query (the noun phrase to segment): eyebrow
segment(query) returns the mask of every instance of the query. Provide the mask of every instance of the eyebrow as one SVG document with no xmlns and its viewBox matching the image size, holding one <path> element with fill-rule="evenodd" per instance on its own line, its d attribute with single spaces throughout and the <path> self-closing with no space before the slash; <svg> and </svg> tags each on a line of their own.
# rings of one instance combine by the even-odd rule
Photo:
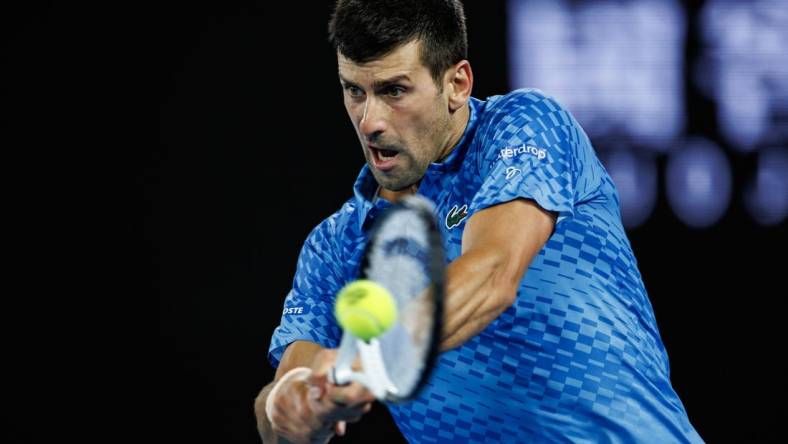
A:
<svg viewBox="0 0 788 444">
<path fill-rule="evenodd" d="M 410 81 L 410 79 L 407 75 L 403 74 L 388 79 L 378 80 L 372 83 L 373 90 L 377 91 L 393 85 L 397 84 L 402 81 Z M 346 79 L 340 74 L 339 77 L 342 83 L 348 85 L 359 87 L 360 86 Z"/>
</svg>

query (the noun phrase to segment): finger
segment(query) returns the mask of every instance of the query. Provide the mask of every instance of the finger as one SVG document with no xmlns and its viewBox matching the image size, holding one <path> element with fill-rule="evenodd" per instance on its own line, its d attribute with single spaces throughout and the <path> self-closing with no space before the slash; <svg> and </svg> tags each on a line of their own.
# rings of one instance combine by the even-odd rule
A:
<svg viewBox="0 0 788 444">
<path fill-rule="evenodd" d="M 347 425 L 345 421 L 338 421 L 335 426 L 335 431 L 336 435 L 340 436 L 340 437 L 345 435 Z"/>
<path fill-rule="evenodd" d="M 372 403 L 368 403 L 359 410 L 358 409 L 359 413 L 358 416 L 353 417 L 346 419 L 347 424 L 348 423 L 355 423 L 359 421 L 360 421 L 364 414 L 368 413 L 371 409 L 372 405 Z"/>
<path fill-rule="evenodd" d="M 356 423 L 360 421 L 362 417 L 362 415 L 357 416 L 353 417 L 352 417 L 345 420 L 345 422 L 349 424 L 352 423 Z"/>
<path fill-rule="evenodd" d="M 308 396 L 306 400 L 310 410 L 316 419 L 322 422 L 329 421 L 332 412 L 338 408 L 338 407 L 324 396 L 319 398 Z"/>
<path fill-rule="evenodd" d="M 272 427 L 275 433 L 292 442 L 327 442 L 334 434 L 334 420 L 327 420 L 325 412 L 315 412 L 310 404 L 309 391 L 315 388 L 310 386 L 303 380 L 294 379 L 287 381 L 283 381 L 283 386 L 277 391 L 276 396 L 272 403 Z M 337 408 L 327 401 L 328 408 Z"/>
<path fill-rule="evenodd" d="M 356 382 L 353 382 L 344 386 L 337 386 L 329 384 L 326 388 L 325 396 L 334 403 L 340 405 L 350 407 L 355 407 L 374 401 L 375 399 L 374 395 L 368 390 L 360 384 Z"/>
<path fill-rule="evenodd" d="M 325 385 L 328 381 L 328 373 L 319 373 L 314 368 L 312 372 L 306 380 L 309 385 L 320 386 Z"/>
<path fill-rule="evenodd" d="M 311 410 L 320 421 L 338 421 L 342 420 L 346 421 L 355 419 L 366 413 L 370 410 L 372 399 L 368 398 L 364 400 L 357 399 L 353 399 L 354 405 L 347 405 L 335 402 L 327 395 L 319 399 L 308 399 L 309 405 Z"/>
<path fill-rule="evenodd" d="M 370 410 L 372 404 L 368 404 L 363 406 L 352 408 L 336 408 L 328 412 L 323 419 L 327 421 L 344 421 L 348 423 L 354 423 L 360 420 L 364 414 Z"/>
<path fill-rule="evenodd" d="M 307 397 L 311 400 L 320 400 L 323 396 L 326 390 L 326 385 L 313 385 L 309 384 L 308 387 Z"/>
<path fill-rule="evenodd" d="M 302 439 L 298 436 L 306 429 L 303 427 L 299 427 L 295 424 L 293 422 L 291 417 L 280 412 L 275 412 L 273 415 L 274 422 L 272 424 L 272 430 L 277 435 L 285 438 L 292 442 L 300 442 Z"/>
<path fill-rule="evenodd" d="M 319 380 L 321 377 L 325 377 L 335 364 L 337 353 L 337 349 L 324 349 L 316 354 L 311 367 L 313 371 L 312 375 L 315 380 Z"/>
<path fill-rule="evenodd" d="M 362 366 L 360 358 L 361 357 L 357 355 L 352 364 L 351 369 L 355 371 L 360 371 L 362 370 Z"/>
<path fill-rule="evenodd" d="M 333 422 L 337 420 L 342 420 L 346 414 L 344 410 L 345 406 L 334 402 L 325 394 L 319 396 L 315 394 L 319 391 L 314 387 L 310 389 L 310 394 L 305 398 L 310 410 L 319 421 L 326 422 Z"/>
<path fill-rule="evenodd" d="M 362 405 L 351 408 L 346 408 L 344 412 L 348 415 L 355 415 L 354 418 L 360 419 L 361 416 L 367 413 L 371 410 L 372 406 L 372 402 L 369 402 Z M 354 421 L 348 421 L 351 422 L 356 422 Z"/>
<path fill-rule="evenodd" d="M 307 397 L 310 387 L 303 381 L 294 380 L 285 382 L 286 385 L 280 389 L 273 403 L 274 407 L 272 418 L 279 427 L 292 433 L 294 431 L 315 430 L 326 427 L 318 413 L 313 411 Z"/>
</svg>

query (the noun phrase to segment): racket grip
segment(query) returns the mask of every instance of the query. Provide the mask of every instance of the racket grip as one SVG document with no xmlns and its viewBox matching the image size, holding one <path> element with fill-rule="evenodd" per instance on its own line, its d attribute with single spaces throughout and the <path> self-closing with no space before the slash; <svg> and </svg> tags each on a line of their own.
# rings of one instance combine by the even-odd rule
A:
<svg viewBox="0 0 788 444">
<path fill-rule="evenodd" d="M 352 381 L 352 364 L 357 354 L 358 350 L 355 337 L 348 333 L 344 333 L 340 345 L 336 361 L 334 366 L 328 373 L 328 378 L 331 383 L 337 385 L 346 385 Z"/>
<path fill-rule="evenodd" d="M 328 373 L 328 380 L 331 384 L 336 385 L 345 385 L 349 382 L 345 381 L 342 381 L 337 378 L 337 367 L 335 366 L 331 368 L 331 369 Z"/>
<path fill-rule="evenodd" d="M 348 384 L 356 380 L 355 376 L 355 372 L 348 366 L 343 366 L 335 365 L 328 373 L 328 381 L 332 384 L 339 386 L 343 386 Z"/>
</svg>

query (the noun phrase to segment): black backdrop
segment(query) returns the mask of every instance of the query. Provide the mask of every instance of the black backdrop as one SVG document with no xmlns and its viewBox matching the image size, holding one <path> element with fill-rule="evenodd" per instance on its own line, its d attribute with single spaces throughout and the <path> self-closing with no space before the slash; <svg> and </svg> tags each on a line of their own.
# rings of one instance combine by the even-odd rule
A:
<svg viewBox="0 0 788 444">
<path fill-rule="evenodd" d="M 52 310 L 43 310 L 36 298 L 19 298 L 39 327 L 56 318 L 68 325 L 45 334 L 28 327 L 26 341 L 15 341 L 17 379 L 25 381 L 13 401 L 22 414 L 10 429 L 17 442 L 33 442 L 47 430 L 49 386 L 53 376 L 75 373 L 98 394 L 87 412 L 54 434 L 86 436 L 95 428 L 104 442 L 138 434 L 144 441 L 257 443 L 252 406 L 256 392 L 274 376 L 266 355 L 272 329 L 278 324 L 283 299 L 289 289 L 299 248 L 308 231 L 345 201 L 363 159 L 341 103 L 334 55 L 325 39 L 330 2 L 180 2 L 145 5 L 77 7 L 45 4 L 10 10 L 4 16 L 5 61 L 13 78 L 3 87 L 11 105 L 5 123 L 25 161 L 36 157 L 39 146 L 48 146 L 46 159 L 30 177 L 50 177 L 41 185 L 25 182 L 40 202 L 53 204 L 44 214 L 92 240 L 83 242 L 101 278 L 96 298 L 49 298 Z M 737 200 L 720 223 L 704 231 L 688 229 L 674 217 L 662 195 L 649 222 L 629 233 L 671 360 L 673 382 L 700 434 L 709 442 L 764 442 L 777 437 L 778 421 L 783 419 L 786 366 L 779 358 L 783 351 L 780 307 L 785 294 L 780 285 L 786 261 L 767 256 L 784 248 L 784 227 L 756 227 Z M 466 8 L 477 98 L 507 91 L 504 2 L 468 2 Z M 362 422 L 351 426 L 343 442 L 402 441 L 385 409 L 379 405 Z M 687 81 L 688 130 L 717 138 L 712 106 Z M 90 328 L 63 321 L 54 311 L 66 307 L 89 313 Z M 81 389 L 70 386 L 57 404 L 62 411 L 81 401 Z M 690 26 L 688 58 L 697 42 L 695 23 L 699 3 L 688 3 Z M 57 334 L 68 330 L 92 342 L 82 353 Z M 71 291 L 87 287 L 81 273 L 63 273 Z M 83 244 L 55 227 L 48 231 L 71 249 Z M 72 369 L 105 353 L 114 356 L 85 372 Z M 734 178 L 752 165 L 734 161 Z M 73 256 L 58 247 L 57 260 L 73 262 Z M 74 215 L 79 209 L 91 215 L 87 223 Z M 30 350 L 46 345 L 50 358 Z M 76 144 L 58 145 L 67 136 Z M 68 174 L 58 163 L 68 159 Z"/>
</svg>

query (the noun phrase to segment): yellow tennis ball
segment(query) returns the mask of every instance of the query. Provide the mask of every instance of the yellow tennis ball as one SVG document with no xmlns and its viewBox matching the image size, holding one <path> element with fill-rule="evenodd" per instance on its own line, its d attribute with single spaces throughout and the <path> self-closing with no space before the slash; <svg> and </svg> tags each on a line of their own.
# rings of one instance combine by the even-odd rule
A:
<svg viewBox="0 0 788 444">
<path fill-rule="evenodd" d="M 394 298 L 387 289 L 373 281 L 360 279 L 350 283 L 341 289 L 337 296 L 334 310 L 336 318 L 340 326 L 362 340 L 367 341 L 382 334 L 393 325 L 397 318 L 397 308 Z"/>
</svg>

